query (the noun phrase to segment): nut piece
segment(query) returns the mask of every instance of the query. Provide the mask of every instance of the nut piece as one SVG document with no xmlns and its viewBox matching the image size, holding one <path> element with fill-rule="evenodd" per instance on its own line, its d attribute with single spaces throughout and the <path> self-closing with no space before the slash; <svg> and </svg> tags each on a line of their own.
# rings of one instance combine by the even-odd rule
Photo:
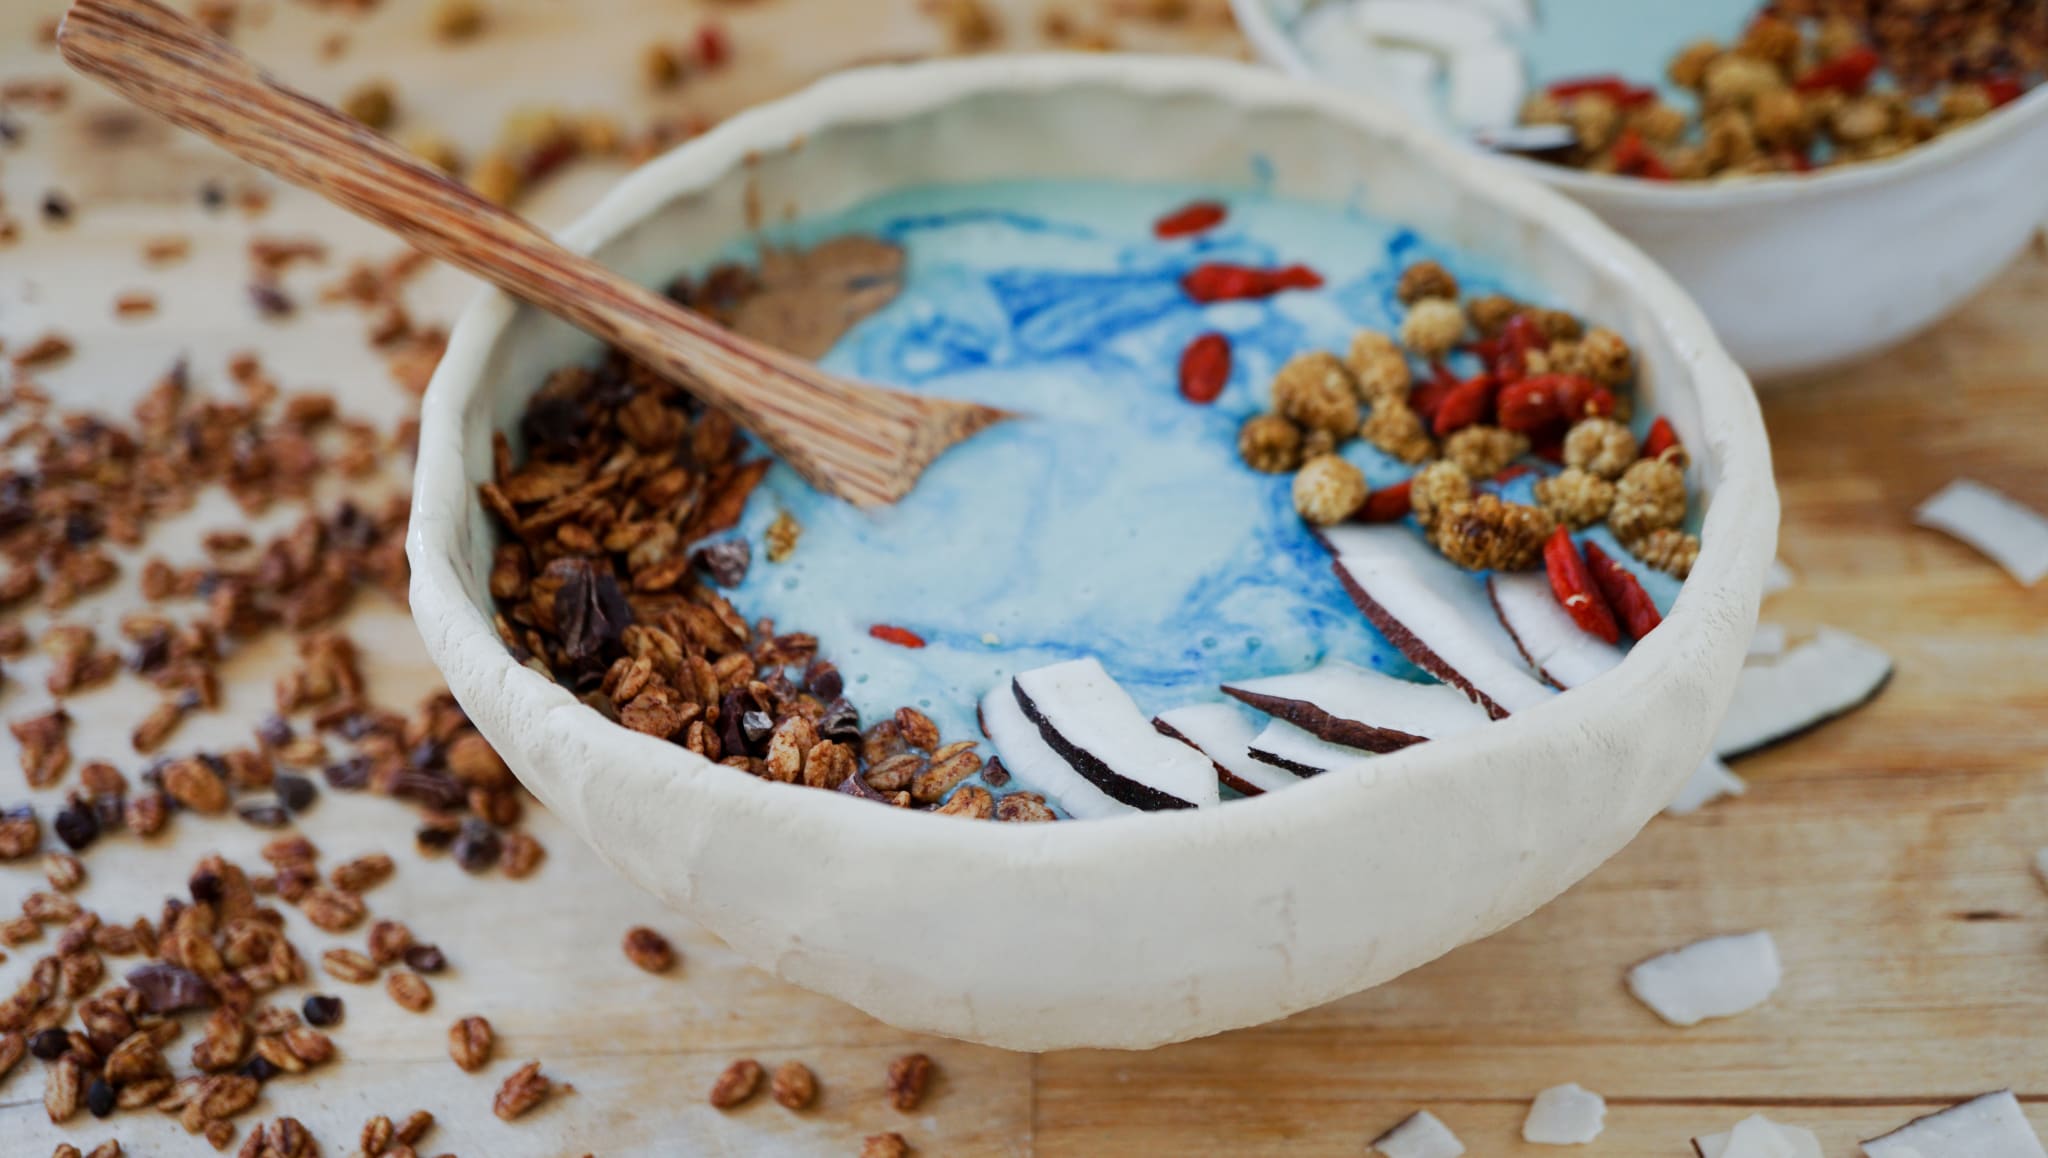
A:
<svg viewBox="0 0 2048 1158">
<path fill-rule="evenodd" d="M 1425 299 L 1438 298 L 1455 301 L 1459 296 L 1459 286 L 1454 276 L 1436 261 L 1425 260 L 1410 265 L 1400 276 L 1397 287 L 1397 298 L 1402 304 L 1412 306 Z"/>
<path fill-rule="evenodd" d="M 1295 356 L 1282 365 L 1271 384 L 1272 405 L 1277 413 L 1308 431 L 1325 431 L 1336 439 L 1350 438 L 1360 426 L 1357 387 L 1344 363 L 1328 351 L 1309 351 Z"/>
<path fill-rule="evenodd" d="M 803 1110 L 811 1105 L 816 1095 L 816 1079 L 811 1070 L 799 1061 L 791 1060 L 781 1064 L 774 1073 L 771 1084 L 771 1093 L 776 1102 L 790 1110 Z"/>
<path fill-rule="evenodd" d="M 1579 467 L 1569 467 L 1556 476 L 1538 481 L 1534 488 L 1535 496 L 1540 504 L 1562 523 L 1574 529 L 1582 529 L 1606 518 L 1613 502 L 1615 490 L 1614 484 Z"/>
<path fill-rule="evenodd" d="M 457 1066 L 466 1072 L 476 1072 L 489 1063 L 494 1048 L 494 1034 L 488 1021 L 480 1016 L 468 1016 L 452 1024 L 448 1033 L 450 1056 Z"/>
<path fill-rule="evenodd" d="M 423 1013 L 433 1004 L 432 988 L 424 978 L 415 973 L 401 970 L 386 976 L 385 987 L 388 995 L 400 1006 L 414 1013 Z"/>
<path fill-rule="evenodd" d="M 1464 336 L 1466 317 L 1454 301 L 1443 298 L 1430 298 L 1415 303 L 1401 324 L 1401 341 L 1410 351 L 1429 358 L 1440 357 L 1450 352 Z"/>
<path fill-rule="evenodd" d="M 890 1132 L 881 1134 L 865 1136 L 858 1158 L 908 1158 L 911 1152 L 907 1143 L 900 1133 Z"/>
<path fill-rule="evenodd" d="M 1604 479 L 1612 480 L 1620 477 L 1639 457 L 1638 439 L 1623 424 L 1607 418 L 1586 418 L 1572 427 L 1564 441 L 1564 454 L 1567 464 Z"/>
<path fill-rule="evenodd" d="M 923 1099 L 933 1068 L 932 1060 L 924 1053 L 913 1053 L 898 1058 L 889 1064 L 887 1089 L 892 1105 L 899 1111 L 907 1113 L 915 1110 Z"/>
<path fill-rule="evenodd" d="M 1300 461 L 1302 433 L 1294 424 L 1278 414 L 1261 414 L 1250 419 L 1239 429 L 1238 452 L 1244 462 L 1254 470 L 1266 473 L 1285 473 L 1293 470 Z"/>
<path fill-rule="evenodd" d="M 1360 330 L 1354 335 L 1347 357 L 1347 366 L 1353 374 L 1362 398 L 1376 404 L 1382 398 L 1405 402 L 1413 385 L 1412 372 L 1405 355 L 1397 343 L 1388 335 L 1372 330 Z"/>
<path fill-rule="evenodd" d="M 676 961 L 676 955 L 670 942 L 658 932 L 646 926 L 634 926 L 624 935 L 623 948 L 625 955 L 634 965 L 649 973 L 660 974 L 670 969 Z"/>
<path fill-rule="evenodd" d="M 1292 497 L 1295 508 L 1304 520 L 1314 525 L 1325 526 L 1341 522 L 1359 509 L 1368 496 L 1368 488 L 1361 469 L 1335 454 L 1324 454 L 1305 463 L 1293 480 Z"/>
<path fill-rule="evenodd" d="M 532 1109 L 547 1098 L 554 1090 L 553 1082 L 540 1072 L 540 1062 L 534 1059 L 506 1078 L 493 1099 L 493 1113 L 503 1121 L 512 1121 Z"/>
<path fill-rule="evenodd" d="M 721 1110 L 735 1107 L 749 1100 L 756 1092 L 762 1076 L 762 1067 L 754 1059 L 740 1059 L 731 1063 L 719 1076 L 709 1094 L 709 1104 Z"/>
</svg>

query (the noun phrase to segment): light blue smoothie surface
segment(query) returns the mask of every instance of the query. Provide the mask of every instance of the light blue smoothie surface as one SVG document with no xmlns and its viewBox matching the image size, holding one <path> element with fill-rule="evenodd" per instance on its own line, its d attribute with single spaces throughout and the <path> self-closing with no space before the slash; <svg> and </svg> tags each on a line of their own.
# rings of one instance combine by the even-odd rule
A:
<svg viewBox="0 0 2048 1158">
<path fill-rule="evenodd" d="M 1235 451 L 1239 424 L 1266 408 L 1268 380 L 1285 359 L 1314 347 L 1342 352 L 1358 328 L 1397 329 L 1396 278 L 1407 264 L 1430 257 L 1452 269 L 1469 293 L 1529 291 L 1508 273 L 1344 206 L 1311 204 L 1226 188 L 1046 181 L 918 188 L 766 231 L 761 243 L 806 246 L 853 232 L 882 238 L 906 250 L 905 284 L 898 299 L 848 332 L 823 364 L 858 379 L 998 405 L 1025 414 L 947 453 L 899 505 L 867 512 L 817 494 L 779 462 L 753 497 L 738 532 L 756 544 L 756 563 L 731 598 L 744 615 L 816 634 L 865 721 L 913 704 L 931 716 L 948 740 L 978 737 L 974 704 L 985 691 L 1019 671 L 1092 654 L 1149 714 L 1220 697 L 1220 682 L 1292 672 L 1334 657 L 1407 678 L 1424 678 L 1367 624 L 1332 573 L 1330 557 L 1291 507 L 1290 476 L 1252 472 Z M 1179 276 L 1203 261 L 1313 266 L 1326 284 L 1257 301 L 1198 305 L 1179 288 Z M 1209 329 L 1227 334 L 1234 350 L 1229 386 L 1213 405 L 1193 405 L 1178 395 L 1177 362 L 1188 341 Z M 1227 202 L 1228 221 L 1195 239 L 1155 240 L 1155 218 L 1197 198 Z M 1412 470 L 1357 439 L 1342 450 L 1376 486 L 1405 479 Z M 765 529 L 786 509 L 804 528 L 789 560 L 770 564 L 758 547 Z M 910 650 L 869 637 L 875 624 L 914 631 L 928 646 Z M 1653 594 L 1667 604 L 1676 583 L 1650 575 Z M 759 252 L 752 241 L 722 256 L 748 262 Z M 1510 484 L 1525 501 L 1528 479 Z"/>
</svg>

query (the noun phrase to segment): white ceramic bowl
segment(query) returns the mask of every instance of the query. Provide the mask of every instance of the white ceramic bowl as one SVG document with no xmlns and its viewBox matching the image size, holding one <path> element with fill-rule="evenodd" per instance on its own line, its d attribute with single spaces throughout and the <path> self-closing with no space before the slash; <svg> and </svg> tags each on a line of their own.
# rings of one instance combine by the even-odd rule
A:
<svg viewBox="0 0 2048 1158">
<path fill-rule="evenodd" d="M 1752 376 L 1768 380 L 1829 369 L 1874 353 L 1912 336 L 1956 309 L 2017 256 L 2048 217 L 2048 85 L 1974 123 L 1894 158 L 1800 175 L 1745 178 L 1709 183 L 1659 183 L 1595 174 L 1512 157 L 1506 162 L 1583 202 L 1658 260 L 1700 303 L 1726 347 Z M 1262 59 L 1295 76 L 1318 79 L 1320 73 L 1276 18 L 1271 0 L 1231 0 L 1241 29 Z"/>
<path fill-rule="evenodd" d="M 1273 1019 L 1381 982 L 1524 916 L 1599 865 L 1656 813 L 1703 754 L 1732 691 L 1774 547 L 1777 507 L 1759 409 L 1745 379 L 1678 288 L 1642 255 L 1571 202 L 1383 112 L 1266 70 L 1215 62 L 1082 56 L 989 58 L 850 73 L 741 116 L 635 173 L 565 236 L 643 283 L 658 284 L 748 229 L 751 208 L 824 213 L 907 184 L 1029 176 L 1254 183 L 1263 166 L 1276 193 L 1355 203 L 1536 276 L 1549 295 L 1631 334 L 1642 356 L 1644 404 L 1669 415 L 1700 460 L 1699 482 L 1709 497 L 1700 559 L 1670 618 L 1611 674 L 1541 707 L 1455 740 L 1422 745 L 1377 761 L 1371 775 L 1326 775 L 1287 792 L 1200 811 L 1024 826 L 958 821 L 765 782 L 614 725 L 511 657 L 492 629 L 487 580 L 496 532 L 475 494 L 491 471 L 491 431 L 515 432 L 521 408 L 548 369 L 594 354 L 594 341 L 499 294 L 487 294 L 462 317 L 425 401 L 411 537 L 414 615 L 451 689 L 527 786 L 620 870 L 782 978 L 843 999 L 893 1024 L 1016 1048 L 1142 1047 Z"/>
</svg>

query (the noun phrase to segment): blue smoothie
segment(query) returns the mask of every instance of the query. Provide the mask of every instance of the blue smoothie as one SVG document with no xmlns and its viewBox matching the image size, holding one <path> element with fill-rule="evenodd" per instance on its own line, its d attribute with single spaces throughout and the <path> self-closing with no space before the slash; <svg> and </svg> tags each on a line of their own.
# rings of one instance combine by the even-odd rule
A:
<svg viewBox="0 0 2048 1158">
<path fill-rule="evenodd" d="M 976 738 L 975 701 L 1017 671 L 1094 655 L 1148 714 L 1220 698 L 1220 682 L 1298 671 L 1333 657 L 1412 679 L 1422 677 L 1367 624 L 1332 573 L 1329 555 L 1292 509 L 1288 476 L 1255 473 L 1237 457 L 1237 427 L 1267 406 L 1267 383 L 1284 360 L 1314 347 L 1342 352 L 1358 328 L 1398 329 L 1397 275 L 1425 257 L 1445 264 L 1472 293 L 1529 291 L 1505 272 L 1346 206 L 1309 204 L 1226 188 L 1046 181 L 917 188 L 774 229 L 722 256 L 750 262 L 764 245 L 806 247 L 847 233 L 879 237 L 906 251 L 904 285 L 897 299 L 847 332 L 823 364 L 856 379 L 997 405 L 1023 414 L 943 456 L 901 504 L 867 512 L 819 495 L 779 463 L 753 497 L 739 531 L 758 545 L 755 565 L 731 599 L 745 615 L 816 634 L 867 721 L 912 704 L 931 716 L 947 739 Z M 1178 285 L 1182 274 L 1202 261 L 1314 266 L 1325 286 L 1259 300 L 1198 305 Z M 1235 355 L 1228 387 L 1213 405 L 1194 405 L 1178 395 L 1176 365 L 1187 342 L 1210 329 L 1228 335 Z M 1156 240 L 1150 227 L 1157 217 L 1196 198 L 1227 202 L 1228 221 L 1197 238 Z M 1405 479 L 1413 470 L 1355 439 L 1342 450 L 1376 486 Z M 804 528 L 794 555 L 776 565 L 757 552 L 765 530 L 785 510 Z M 876 624 L 906 629 L 926 642 L 912 649 L 870 637 Z M 1652 587 L 1666 601 L 1675 582 Z"/>
</svg>

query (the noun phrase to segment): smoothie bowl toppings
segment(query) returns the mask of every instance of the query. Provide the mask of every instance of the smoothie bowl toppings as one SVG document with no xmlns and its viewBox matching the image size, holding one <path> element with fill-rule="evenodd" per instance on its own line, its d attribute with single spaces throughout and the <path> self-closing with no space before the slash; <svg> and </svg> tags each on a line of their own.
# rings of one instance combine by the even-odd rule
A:
<svg viewBox="0 0 2048 1158">
<path fill-rule="evenodd" d="M 722 323 L 859 379 L 997 405 L 1023 415 L 954 450 L 896 507 L 864 512 L 817 494 L 721 415 L 620 353 L 555 370 L 531 397 L 514 439 L 501 438 L 482 500 L 504 532 L 489 578 L 500 635 L 516 656 L 619 724 L 761 778 L 970 818 L 1032 821 L 1199 807 L 1279 789 L 1506 716 L 1609 669 L 1660 620 L 1697 554 L 1684 448 L 1669 423 L 1636 410 L 1634 351 L 1620 334 L 1539 302 L 1496 269 L 1356 210 L 1192 186 L 1032 181 L 915 187 L 768 231 L 671 286 L 670 295 Z"/>
</svg>

